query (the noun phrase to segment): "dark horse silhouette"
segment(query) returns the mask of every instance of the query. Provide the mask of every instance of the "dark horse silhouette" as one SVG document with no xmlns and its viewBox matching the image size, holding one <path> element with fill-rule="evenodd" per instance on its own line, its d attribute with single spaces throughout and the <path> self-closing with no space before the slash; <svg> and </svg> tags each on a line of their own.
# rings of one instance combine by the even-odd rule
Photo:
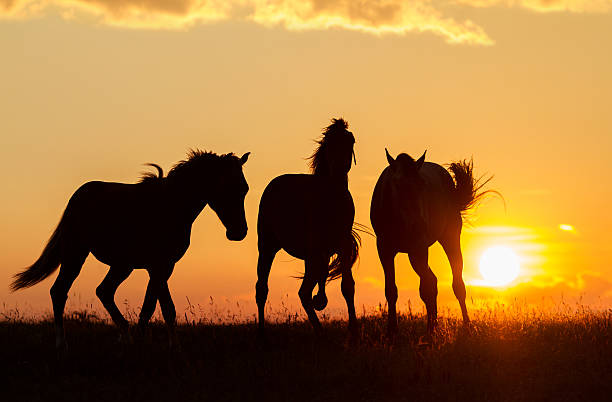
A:
<svg viewBox="0 0 612 402">
<path fill-rule="evenodd" d="M 232 154 L 220 155 L 194 150 L 189 152 L 187 159 L 176 164 L 164 178 L 162 168 L 151 163 L 158 171 L 158 176 L 148 172 L 137 184 L 112 183 L 96 181 L 85 183 L 72 196 L 58 225 L 38 260 L 30 267 L 16 275 L 11 287 L 15 290 L 32 286 L 47 278 L 61 265 L 59 274 L 50 291 L 54 310 L 57 348 L 66 347 L 63 326 L 63 313 L 69 289 L 78 275 L 87 256 L 91 253 L 100 261 L 110 266 L 108 273 L 96 290 L 97 295 L 123 334 L 127 334 L 128 323 L 115 304 L 114 297 L 117 287 L 129 276 L 133 269 L 145 268 L 150 277 L 139 319 L 139 327 L 144 328 L 151 317 L 159 300 L 163 315 L 173 339 L 176 314 L 167 283 L 176 263 L 189 248 L 192 223 L 207 204 L 214 210 L 227 230 L 226 235 L 229 240 L 240 241 L 247 235 L 244 201 L 248 188 L 241 166 L 247 161 L 249 152 L 239 158 Z"/>
<path fill-rule="evenodd" d="M 342 277 L 341 290 L 347 304 L 349 316 L 349 328 L 353 334 L 357 328 L 354 302 L 354 282 L 351 270 L 358 256 L 359 236 L 352 230 L 355 211 L 353 201 L 348 188 L 348 175 L 354 156 L 354 136 L 348 129 L 348 124 L 342 119 L 332 119 L 332 124 L 325 128 L 318 147 L 309 160 L 312 174 L 288 174 L 277 177 L 268 184 L 260 201 L 257 230 L 259 255 L 257 267 L 256 301 L 258 306 L 260 335 L 264 330 L 264 309 L 268 293 L 268 277 L 274 257 L 281 248 L 294 257 L 305 261 L 305 271 L 299 293 L 300 300 L 314 329 L 318 332 L 321 326 L 315 311 L 324 309 L 327 304 L 325 289 L 326 281 Z M 318 293 L 312 298 L 312 292 L 318 284 Z"/>
<path fill-rule="evenodd" d="M 385 273 L 385 293 L 388 305 L 388 332 L 393 335 L 397 330 L 396 302 L 398 296 L 395 281 L 395 271 L 394 258 L 398 252 L 407 253 L 412 267 L 420 278 L 420 295 L 426 306 L 428 322 L 428 333 L 431 334 L 437 323 L 437 279 L 428 265 L 428 248 L 437 241 L 441 244 L 449 260 L 453 276 L 452 286 L 461 308 L 464 323 L 470 323 L 465 303 L 466 291 L 462 277 L 463 261 L 460 244 L 460 237 L 462 226 L 462 214 L 475 204 L 487 191 L 480 191 L 489 180 L 480 183 L 473 175 L 473 162 L 463 161 L 450 164 L 449 171 L 437 164 L 425 161 L 425 153 L 416 161 L 404 152 L 393 159 L 385 149 L 389 165 L 382 172 L 376 184 L 373 194 L 370 214 L 371 222 L 377 238 L 377 246 L 379 257 Z"/>
</svg>

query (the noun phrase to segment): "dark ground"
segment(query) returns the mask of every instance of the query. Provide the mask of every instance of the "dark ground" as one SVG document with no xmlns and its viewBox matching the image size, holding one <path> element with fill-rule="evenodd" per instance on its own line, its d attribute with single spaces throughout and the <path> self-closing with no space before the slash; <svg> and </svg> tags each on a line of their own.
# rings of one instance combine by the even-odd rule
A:
<svg viewBox="0 0 612 402">
<path fill-rule="evenodd" d="M 141 339 L 132 344 L 118 343 L 115 327 L 85 315 L 77 316 L 66 323 L 68 350 L 59 360 L 54 349 L 53 327 L 50 321 L 29 321 L 9 319 L 0 322 L 0 384 L 0 400 L 5 401 L 280 401 L 369 401 L 392 400 L 423 401 L 612 401 L 612 311 L 600 313 L 575 313 L 571 315 L 528 315 L 518 318 L 485 314 L 475 320 L 471 330 L 466 330 L 454 319 L 441 320 L 439 334 L 433 344 L 424 345 L 418 340 L 426 333 L 423 317 L 400 317 L 400 335 L 392 347 L 384 338 L 384 317 L 361 318 L 361 343 L 356 346 L 349 346 L 344 322 L 326 322 L 323 340 L 315 340 L 308 323 L 298 322 L 270 325 L 266 347 L 256 342 L 255 324 L 227 325 L 183 324 L 178 328 L 181 350 L 169 350 L 166 329 L 160 323 L 152 325 L 149 339 Z"/>
</svg>

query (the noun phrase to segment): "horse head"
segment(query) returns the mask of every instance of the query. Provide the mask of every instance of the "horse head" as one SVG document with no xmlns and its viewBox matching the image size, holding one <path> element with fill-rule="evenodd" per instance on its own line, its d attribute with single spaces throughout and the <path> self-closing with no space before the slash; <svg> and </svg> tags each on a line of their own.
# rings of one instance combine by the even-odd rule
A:
<svg viewBox="0 0 612 402">
<path fill-rule="evenodd" d="M 245 197 L 249 189 L 249 187 L 243 174 L 242 167 L 246 162 L 250 153 L 245 153 L 241 158 L 233 157 L 225 162 L 226 168 L 219 171 L 219 176 L 216 181 L 215 188 L 210 192 L 208 203 L 218 216 L 222 223 L 226 229 L 226 236 L 228 240 L 237 241 L 243 240 L 246 236 L 248 228 L 245 215 L 244 204 Z"/>
<path fill-rule="evenodd" d="M 420 201 L 425 185 L 423 178 L 419 175 L 419 171 L 423 165 L 425 160 L 426 150 L 423 154 L 417 161 L 407 154 L 401 153 L 394 159 L 385 147 L 386 156 L 391 174 L 390 177 L 393 182 L 395 190 L 398 192 L 398 199 L 402 201 L 409 209 L 418 210 L 422 209 L 422 205 L 420 205 Z"/>
<path fill-rule="evenodd" d="M 348 124 L 343 118 L 338 119 L 332 119 L 332 124 L 325 128 L 323 132 L 323 138 L 316 142 L 320 144 L 311 157 L 310 166 L 314 175 L 320 174 L 344 178 L 346 177 L 352 165 L 352 161 L 356 161 L 354 150 L 355 139 L 353 133 L 348 130 Z"/>
</svg>

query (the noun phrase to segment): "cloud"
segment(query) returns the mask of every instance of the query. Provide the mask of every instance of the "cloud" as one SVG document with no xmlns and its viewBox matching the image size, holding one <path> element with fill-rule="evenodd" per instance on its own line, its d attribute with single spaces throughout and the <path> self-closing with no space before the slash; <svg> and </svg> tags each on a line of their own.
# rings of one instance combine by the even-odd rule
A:
<svg viewBox="0 0 612 402">
<path fill-rule="evenodd" d="M 490 45 L 494 43 L 481 27 L 469 20 L 459 21 L 445 15 L 436 7 L 440 2 L 425 0 L 406 1 L 398 0 L 0 0 L 0 16 L 24 18 L 54 12 L 66 18 L 91 17 L 110 25 L 134 28 L 165 29 L 184 29 L 197 24 L 226 20 L 248 21 L 267 26 L 280 26 L 290 30 L 321 30 L 336 28 L 365 32 L 378 35 L 383 34 L 432 33 L 442 38 L 448 43 L 461 44 Z"/>
<path fill-rule="evenodd" d="M 472 6 L 473 7 L 492 7 L 496 6 L 505 7 L 519 7 L 528 9 L 539 12 L 558 12 L 593 13 L 604 13 L 612 10 L 612 0 L 455 0 L 456 4 Z"/>
<path fill-rule="evenodd" d="M 65 19 L 92 19 L 108 25 L 139 29 L 186 29 L 194 25 L 220 21 L 247 21 L 270 27 L 280 26 L 292 31 L 338 29 L 359 31 L 377 35 L 388 34 L 430 33 L 438 36 L 450 44 L 493 45 L 493 41 L 480 26 L 469 20 L 461 21 L 446 15 L 442 11 L 463 9 L 471 7 L 518 7 L 540 12 L 604 13 L 612 10 L 612 0 L 379 0 L 0 0 L 0 18 L 24 19 L 52 14 L 58 15 Z"/>
</svg>

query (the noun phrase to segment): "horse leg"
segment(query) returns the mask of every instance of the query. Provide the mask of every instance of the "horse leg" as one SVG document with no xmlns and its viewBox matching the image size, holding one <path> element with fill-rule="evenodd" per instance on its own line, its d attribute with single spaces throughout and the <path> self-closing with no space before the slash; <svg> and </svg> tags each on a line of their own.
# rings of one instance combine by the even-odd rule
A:
<svg viewBox="0 0 612 402">
<path fill-rule="evenodd" d="M 427 327 L 428 333 L 432 334 L 437 324 L 437 279 L 436 277 L 428 265 L 428 247 L 424 247 L 413 250 L 408 253 L 411 264 L 413 268 L 420 278 L 420 285 L 419 289 L 421 298 L 424 302 L 426 306 L 428 322 Z"/>
<path fill-rule="evenodd" d="M 72 255 L 64 258 L 61 264 L 60 271 L 55 281 L 50 290 L 52 300 L 54 316 L 56 337 L 56 349 L 61 350 L 66 348 L 66 343 L 63 322 L 63 314 L 69 290 L 80 271 L 88 253 L 83 252 L 81 253 Z"/>
<path fill-rule="evenodd" d="M 454 231 L 442 240 L 440 242 L 449 260 L 451 266 L 453 278 L 452 288 L 461 308 L 463 320 L 464 324 L 469 324 L 470 320 L 468 314 L 465 301 L 466 297 L 466 288 L 462 277 L 463 265 L 463 259 L 460 244 L 460 233 L 461 229 L 459 226 L 459 229 Z"/>
<path fill-rule="evenodd" d="M 355 288 L 355 282 L 352 275 L 352 271 L 348 270 L 342 273 L 341 290 L 342 294 L 345 299 L 347 306 L 349 319 L 348 328 L 352 338 L 355 339 L 358 335 L 358 325 L 356 316 L 354 300 Z"/>
<path fill-rule="evenodd" d="M 126 280 L 133 270 L 129 267 L 117 266 L 111 266 L 107 274 L 96 290 L 96 294 L 110 315 L 113 321 L 119 328 L 123 336 L 129 336 L 128 332 L 129 324 L 122 314 L 119 310 L 115 302 L 114 297 L 117 289 L 122 282 Z"/>
<path fill-rule="evenodd" d="M 268 249 L 259 246 L 259 253 L 257 265 L 257 277 L 258 277 L 256 285 L 256 301 L 258 309 L 258 326 L 260 335 L 263 335 L 265 324 L 265 306 L 267 299 L 269 289 L 268 288 L 268 280 L 273 260 L 278 250 Z"/>
<path fill-rule="evenodd" d="M 176 311 L 168 286 L 166 279 L 159 284 L 158 296 L 163 316 L 167 326 L 169 337 L 170 345 L 172 348 L 173 344 L 178 345 L 178 341 L 175 329 L 176 325 Z"/>
<path fill-rule="evenodd" d="M 398 329 L 397 324 L 397 318 L 396 305 L 398 296 L 398 292 L 395 280 L 395 269 L 394 260 L 396 252 L 384 247 L 381 240 L 377 239 L 377 248 L 379 256 L 385 275 L 385 292 L 388 308 L 388 326 L 387 330 L 390 335 L 396 334 Z"/>
<path fill-rule="evenodd" d="M 318 278 L 317 284 L 318 288 L 317 294 L 312 298 L 312 305 L 316 311 L 322 311 L 326 307 L 328 303 L 328 299 L 325 292 L 326 284 L 329 273 L 328 267 L 327 267 L 317 274 Z"/>
<path fill-rule="evenodd" d="M 149 279 L 146 291 L 145 296 L 139 317 L 138 325 L 139 329 L 143 334 L 146 326 L 150 320 L 154 313 L 158 298 L 157 297 L 157 292 L 155 288 L 155 281 Z"/>
<path fill-rule="evenodd" d="M 177 342 L 175 330 L 176 318 L 176 310 L 168 286 L 167 282 L 172 273 L 175 265 L 173 264 L 155 266 L 148 269 L 150 278 L 143 307 L 147 309 L 143 318 L 150 318 L 150 310 L 154 311 L 155 303 L 155 296 L 159 301 L 162 313 L 168 329 L 170 346 Z M 151 292 L 148 291 L 151 286 Z M 153 307 L 151 310 L 151 304 Z"/>
<path fill-rule="evenodd" d="M 300 288 L 298 294 L 303 307 L 306 312 L 310 322 L 317 334 L 321 329 L 321 325 L 314 308 L 312 300 L 312 293 L 320 278 L 322 269 L 327 269 L 327 262 L 324 256 L 312 256 L 305 259 L 305 272 L 301 287 Z"/>
</svg>

